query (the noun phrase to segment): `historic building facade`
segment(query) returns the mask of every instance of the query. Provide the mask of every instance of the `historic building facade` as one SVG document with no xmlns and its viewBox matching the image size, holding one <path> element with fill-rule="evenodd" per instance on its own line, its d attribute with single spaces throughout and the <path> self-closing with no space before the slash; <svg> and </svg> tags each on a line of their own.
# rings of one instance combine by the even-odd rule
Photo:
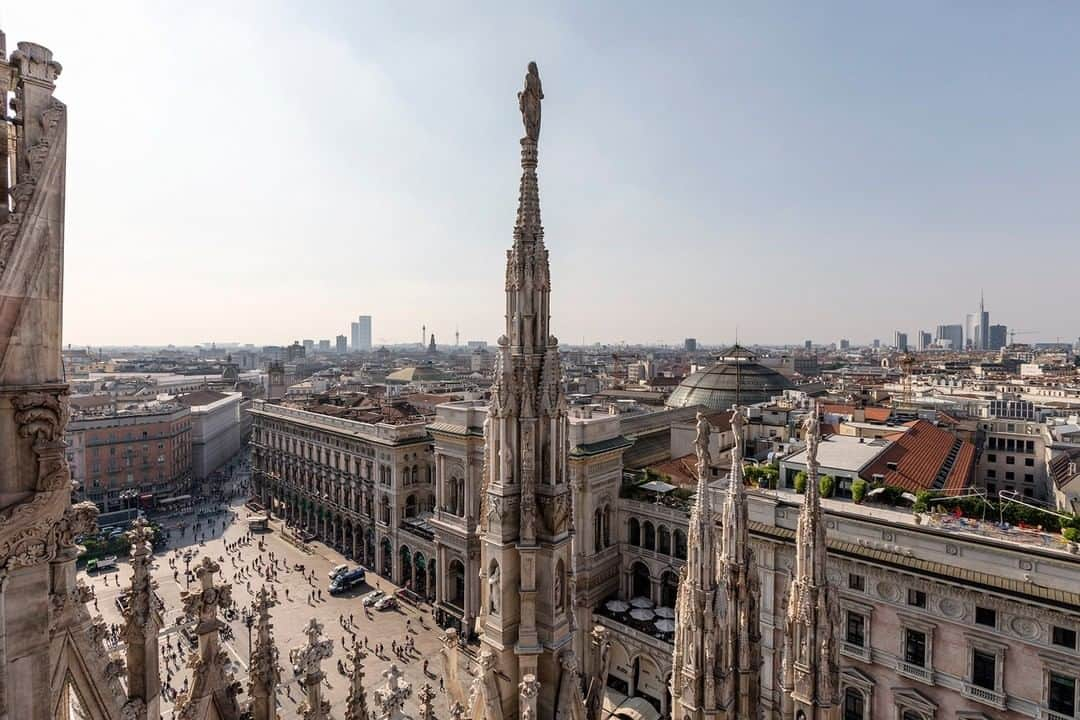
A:
<svg viewBox="0 0 1080 720">
<path fill-rule="evenodd" d="M 300 533 L 307 533 L 384 576 L 426 598 L 434 598 L 437 585 L 437 565 L 432 530 L 428 522 L 435 504 L 435 491 L 432 443 L 423 416 L 395 421 L 363 422 L 264 401 L 255 401 L 252 408 L 253 424 L 252 448 L 254 493 L 257 500 L 274 515 L 282 518 Z"/>
</svg>

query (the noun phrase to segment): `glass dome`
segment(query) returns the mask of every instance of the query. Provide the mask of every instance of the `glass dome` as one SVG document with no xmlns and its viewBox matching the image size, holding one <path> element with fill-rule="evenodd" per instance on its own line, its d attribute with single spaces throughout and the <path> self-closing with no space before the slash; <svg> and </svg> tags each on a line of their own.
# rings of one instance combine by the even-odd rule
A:
<svg viewBox="0 0 1080 720">
<path fill-rule="evenodd" d="M 787 378 L 775 370 L 756 363 L 757 357 L 742 347 L 735 346 L 719 356 L 717 362 L 707 369 L 691 374 L 682 381 L 667 399 L 666 407 L 675 408 L 703 405 L 715 410 L 727 410 L 737 403 L 747 405 L 766 401 L 794 386 Z"/>
</svg>

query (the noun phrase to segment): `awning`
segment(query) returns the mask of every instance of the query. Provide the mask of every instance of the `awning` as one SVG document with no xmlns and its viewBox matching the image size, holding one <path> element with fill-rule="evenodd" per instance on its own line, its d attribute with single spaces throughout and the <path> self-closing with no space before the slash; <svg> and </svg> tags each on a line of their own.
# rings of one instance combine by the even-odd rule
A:
<svg viewBox="0 0 1080 720">
<path fill-rule="evenodd" d="M 638 486 L 638 489 L 664 494 L 676 489 L 676 486 L 659 480 L 653 480 Z"/>
</svg>

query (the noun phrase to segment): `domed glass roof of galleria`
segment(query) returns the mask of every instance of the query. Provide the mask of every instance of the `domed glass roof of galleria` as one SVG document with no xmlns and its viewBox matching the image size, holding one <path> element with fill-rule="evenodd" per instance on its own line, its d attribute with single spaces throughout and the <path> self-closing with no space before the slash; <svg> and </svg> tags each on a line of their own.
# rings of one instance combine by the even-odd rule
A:
<svg viewBox="0 0 1080 720">
<path fill-rule="evenodd" d="M 668 408 L 676 408 L 703 405 L 715 410 L 727 410 L 737 403 L 747 405 L 767 401 L 784 390 L 794 387 L 787 378 L 775 370 L 758 364 L 754 355 L 744 348 L 736 345 L 721 354 L 716 363 L 707 369 L 691 374 L 680 383 L 665 402 Z"/>
</svg>

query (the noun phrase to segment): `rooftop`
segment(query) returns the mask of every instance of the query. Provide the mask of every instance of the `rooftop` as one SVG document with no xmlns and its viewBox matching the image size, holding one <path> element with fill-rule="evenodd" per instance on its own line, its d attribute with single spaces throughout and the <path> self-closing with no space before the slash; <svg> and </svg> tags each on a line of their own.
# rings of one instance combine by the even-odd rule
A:
<svg viewBox="0 0 1080 720">
<path fill-rule="evenodd" d="M 865 480 L 872 480 L 874 475 L 882 475 L 886 484 L 912 491 L 937 489 L 953 495 L 968 485 L 974 468 L 975 452 L 974 445 L 925 420 L 908 423 L 909 431 L 893 436 L 891 445 L 880 454 L 873 463 L 864 469 L 860 474 Z"/>
<path fill-rule="evenodd" d="M 857 473 L 870 463 L 890 445 L 891 441 L 882 439 L 868 440 L 852 437 L 836 435 L 829 435 L 821 438 L 817 455 L 819 466 L 824 470 L 829 469 L 846 471 Z M 805 448 L 782 460 L 783 462 L 795 465 L 807 465 L 807 452 Z"/>
</svg>

